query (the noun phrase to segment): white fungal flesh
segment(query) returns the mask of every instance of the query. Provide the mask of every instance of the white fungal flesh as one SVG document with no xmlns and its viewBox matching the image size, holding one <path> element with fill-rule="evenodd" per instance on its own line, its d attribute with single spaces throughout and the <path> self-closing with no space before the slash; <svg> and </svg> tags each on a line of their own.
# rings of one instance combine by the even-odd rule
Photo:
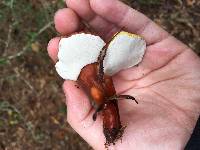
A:
<svg viewBox="0 0 200 150">
<path fill-rule="evenodd" d="M 74 80 L 76 81 L 79 75 L 82 68 L 87 65 L 96 62 L 101 51 L 105 44 L 105 43 L 100 37 L 89 34 L 81 33 L 79 34 L 75 34 L 67 38 L 62 38 L 59 43 L 59 48 L 58 57 L 59 61 L 56 64 L 56 69 L 59 75 L 64 79 Z M 141 37 L 137 35 L 122 31 L 112 40 L 108 47 L 106 55 L 104 61 L 104 72 L 109 75 L 113 75 L 121 70 L 129 68 L 138 64 L 142 59 L 145 52 L 146 47 L 146 43 Z"/>
<path fill-rule="evenodd" d="M 121 70 L 129 68 L 138 64 L 142 59 L 146 48 L 146 44 L 144 40 L 139 36 L 134 34 L 131 34 L 127 32 L 120 32 L 109 45 L 107 51 L 106 56 L 104 60 L 104 70 L 106 74 L 111 75 L 112 75 L 120 71 Z"/>
<path fill-rule="evenodd" d="M 89 34 L 81 33 L 79 34 L 75 34 L 71 36 L 66 38 L 62 38 L 59 43 L 59 48 L 58 57 L 59 61 L 56 64 L 56 69 L 59 75 L 64 79 L 77 80 L 78 76 L 79 75 L 82 68 L 88 64 L 90 64 L 96 62 L 99 54 L 102 48 L 105 44 L 103 40 L 98 36 L 96 36 Z"/>
</svg>

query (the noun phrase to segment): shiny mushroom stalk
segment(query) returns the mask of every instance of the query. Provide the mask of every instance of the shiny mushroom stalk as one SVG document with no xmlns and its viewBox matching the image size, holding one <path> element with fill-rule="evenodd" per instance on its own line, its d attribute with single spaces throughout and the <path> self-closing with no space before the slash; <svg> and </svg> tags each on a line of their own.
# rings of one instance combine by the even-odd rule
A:
<svg viewBox="0 0 200 150">
<path fill-rule="evenodd" d="M 137 35 L 133 34 L 123 31 L 122 31 L 115 34 L 107 44 L 98 36 L 92 34 L 84 33 L 77 33 L 70 36 L 66 38 L 62 38 L 59 43 L 58 61 L 55 66 L 58 73 L 63 79 L 72 80 L 77 81 L 82 88 L 88 96 L 90 100 L 91 104 L 95 110 L 95 112 L 93 115 L 93 120 L 95 121 L 98 113 L 101 112 L 103 119 L 103 132 L 105 136 L 106 140 L 105 146 L 115 143 L 120 137 L 121 139 L 124 129 L 125 128 L 121 125 L 117 100 L 120 99 L 129 99 L 133 100 L 138 103 L 133 96 L 129 95 L 118 95 L 115 90 L 112 79 L 112 76 L 120 71 L 134 66 L 141 62 L 145 52 L 146 48 L 146 43 L 143 38 Z"/>
</svg>

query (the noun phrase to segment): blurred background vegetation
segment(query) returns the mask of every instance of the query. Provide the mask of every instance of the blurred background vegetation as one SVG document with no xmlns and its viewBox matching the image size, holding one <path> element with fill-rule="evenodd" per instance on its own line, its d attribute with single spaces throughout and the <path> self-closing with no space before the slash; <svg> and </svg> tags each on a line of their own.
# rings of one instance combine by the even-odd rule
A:
<svg viewBox="0 0 200 150">
<path fill-rule="evenodd" d="M 30 149 L 39 150 L 45 150 L 49 149 L 62 150 L 67 149 L 74 150 L 79 149 L 86 150 L 91 149 L 68 124 L 66 121 L 66 107 L 64 103 L 64 96 L 62 92 L 62 81 L 55 72 L 54 65 L 47 55 L 46 48 L 49 40 L 57 34 L 54 28 L 53 19 L 54 14 L 57 9 L 65 7 L 64 0 L 0 0 L 0 149 L 13 150 L 26 150 Z M 196 53 L 200 55 L 200 0 L 123 0 L 124 2 L 147 15 L 156 22 L 172 34 L 192 48 Z"/>
</svg>

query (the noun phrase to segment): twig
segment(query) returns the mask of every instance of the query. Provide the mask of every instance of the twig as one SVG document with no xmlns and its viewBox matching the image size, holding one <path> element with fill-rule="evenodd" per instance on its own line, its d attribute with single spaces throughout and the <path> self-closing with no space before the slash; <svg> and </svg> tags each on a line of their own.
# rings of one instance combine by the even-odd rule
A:
<svg viewBox="0 0 200 150">
<path fill-rule="evenodd" d="M 2 44 L 6 45 L 6 42 L 4 40 L 0 39 L 0 43 L 4 43 Z"/>
<path fill-rule="evenodd" d="M 36 36 L 38 36 L 50 27 L 51 27 L 52 24 L 53 26 L 53 21 L 50 22 L 41 28 L 36 34 Z"/>
<path fill-rule="evenodd" d="M 29 82 L 24 78 L 23 78 L 17 69 L 14 69 L 15 74 L 16 72 L 17 77 L 19 77 L 29 88 L 33 91 L 35 91 L 34 87 L 29 83 L 31 82 Z"/>
<path fill-rule="evenodd" d="M 182 7 L 183 3 L 182 0 L 176 0 Z"/>
<path fill-rule="evenodd" d="M 7 37 L 7 41 L 5 42 L 5 46 L 3 54 L 3 56 L 6 56 L 6 53 L 9 47 L 9 45 L 11 38 L 12 29 L 12 25 L 9 25 L 9 29 Z"/>
<path fill-rule="evenodd" d="M 25 82 L 26 85 L 33 91 L 35 91 L 34 88 L 30 83 L 31 82 L 28 82 L 24 77 L 23 79 L 20 75 L 20 79 Z"/>
<path fill-rule="evenodd" d="M 14 0 L 11 0 L 10 4 L 10 8 L 13 9 Z"/>
<path fill-rule="evenodd" d="M 50 22 L 40 29 L 36 34 L 33 40 L 29 41 L 22 49 L 22 50 L 17 53 L 13 55 L 7 56 L 6 59 L 11 60 L 24 54 L 27 50 L 31 43 L 35 41 L 36 40 L 36 36 L 37 37 L 46 30 L 50 27 L 51 27 L 52 24 L 53 26 L 53 21 Z"/>
</svg>

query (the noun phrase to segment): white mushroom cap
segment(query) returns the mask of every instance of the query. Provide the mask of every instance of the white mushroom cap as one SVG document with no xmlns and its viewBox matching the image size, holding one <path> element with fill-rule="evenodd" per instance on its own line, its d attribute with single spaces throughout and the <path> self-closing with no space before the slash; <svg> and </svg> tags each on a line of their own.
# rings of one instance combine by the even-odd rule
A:
<svg viewBox="0 0 200 150">
<path fill-rule="evenodd" d="M 91 34 L 79 33 L 66 38 L 62 38 L 59 43 L 59 47 L 58 58 L 59 60 L 56 64 L 56 69 L 59 75 L 64 79 L 77 80 L 82 68 L 87 65 L 92 63 L 97 62 L 98 57 L 102 48 L 107 44 L 99 37 Z M 122 31 L 112 40 L 108 47 L 104 61 L 104 70 L 106 74 L 111 75 L 115 74 L 121 70 L 137 65 L 142 59 L 146 48 L 146 44 L 144 40 L 140 36 L 126 32 Z"/>
<path fill-rule="evenodd" d="M 88 64 L 90 64 L 96 62 L 99 54 L 102 48 L 106 43 L 98 36 L 93 35 L 89 34 L 81 33 L 79 34 L 75 34 L 71 36 L 66 38 L 62 38 L 59 43 L 58 59 L 59 59 L 55 66 L 58 73 L 63 79 L 77 80 L 78 77 L 82 68 Z"/>
<path fill-rule="evenodd" d="M 120 71 L 121 70 L 129 68 L 134 66 L 138 64 L 142 59 L 145 52 L 146 47 L 146 43 L 145 42 L 140 36 L 126 32 L 122 31 L 112 40 L 108 47 L 104 61 L 104 68 L 105 73 L 109 75 L 112 75 Z"/>
</svg>

